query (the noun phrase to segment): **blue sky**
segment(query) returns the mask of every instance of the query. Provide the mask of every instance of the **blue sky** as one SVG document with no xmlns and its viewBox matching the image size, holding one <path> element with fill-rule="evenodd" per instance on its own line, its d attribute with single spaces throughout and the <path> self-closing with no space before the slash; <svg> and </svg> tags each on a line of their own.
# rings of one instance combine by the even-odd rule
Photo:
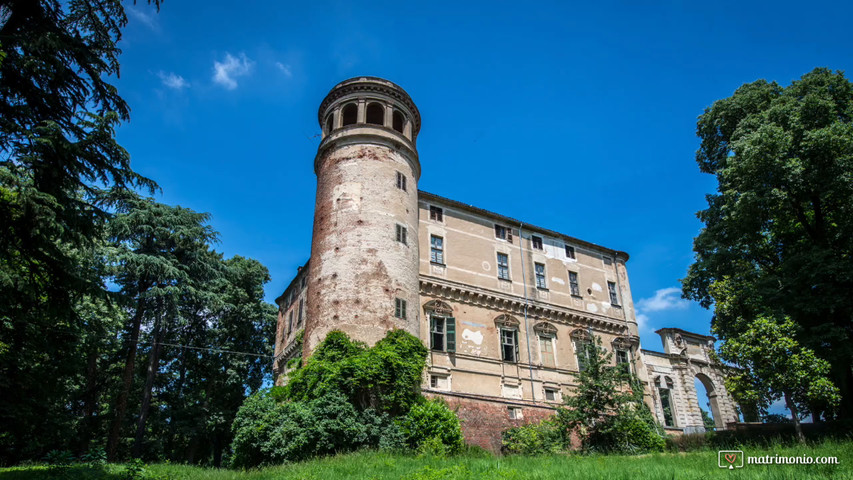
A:
<svg viewBox="0 0 853 480">
<path fill-rule="evenodd" d="M 643 317 L 643 348 L 661 349 L 654 329 L 671 326 L 709 334 L 710 313 L 679 298 L 678 285 L 692 259 L 692 240 L 701 226 L 695 216 L 715 187 L 714 178 L 700 173 L 694 160 L 696 117 L 716 100 L 730 95 L 741 84 L 762 78 L 786 84 L 818 66 L 849 71 L 853 42 L 848 31 L 851 7 L 845 4 L 772 2 L 589 2 L 589 6 L 542 2 L 428 2 L 241 2 L 168 0 L 158 14 L 152 6 L 128 4 L 129 24 L 122 41 L 120 91 L 132 108 L 132 119 L 118 130 L 119 142 L 130 151 L 134 168 L 162 185 L 161 201 L 212 213 L 212 224 L 221 234 L 220 252 L 257 258 L 271 270 L 266 298 L 273 300 L 309 256 L 315 185 L 312 163 L 320 137 L 316 110 L 328 90 L 338 82 L 357 75 L 381 76 L 404 86 L 418 106 L 424 119 L 418 145 L 423 171 L 420 188 L 631 254 L 628 268 L 635 304 Z"/>
</svg>

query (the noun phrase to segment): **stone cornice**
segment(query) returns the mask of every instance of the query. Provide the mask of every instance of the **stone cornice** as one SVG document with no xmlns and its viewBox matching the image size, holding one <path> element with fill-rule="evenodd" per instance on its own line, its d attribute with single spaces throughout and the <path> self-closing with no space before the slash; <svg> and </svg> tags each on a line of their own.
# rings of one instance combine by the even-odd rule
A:
<svg viewBox="0 0 853 480">
<path fill-rule="evenodd" d="M 463 303 L 485 307 L 504 313 L 524 314 L 525 299 L 521 297 L 511 296 L 492 291 L 454 282 L 432 278 L 420 275 L 420 293 L 427 296 L 436 297 L 452 302 Z M 629 331 L 627 324 L 624 320 L 616 320 L 530 299 L 527 303 L 527 315 L 538 321 L 545 320 L 565 325 L 584 327 L 589 326 L 597 330 L 616 335 L 627 335 Z"/>
</svg>

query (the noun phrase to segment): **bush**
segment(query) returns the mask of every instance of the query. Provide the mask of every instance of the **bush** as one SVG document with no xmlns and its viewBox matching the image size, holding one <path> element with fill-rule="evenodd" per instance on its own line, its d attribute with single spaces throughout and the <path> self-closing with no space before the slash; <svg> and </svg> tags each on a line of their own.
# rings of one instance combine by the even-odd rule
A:
<svg viewBox="0 0 853 480">
<path fill-rule="evenodd" d="M 310 402 L 277 402 L 268 390 L 251 396 L 239 411 L 235 420 L 232 465 L 238 468 L 245 468 L 266 464 L 282 463 L 303 460 L 314 456 L 351 451 L 363 447 L 395 446 L 393 435 L 394 427 L 389 417 L 370 410 L 359 412 L 342 395 L 332 393 Z M 382 433 L 390 429 L 391 437 Z"/>
<path fill-rule="evenodd" d="M 286 398 L 293 401 L 308 401 L 335 392 L 343 394 L 350 402 L 361 410 L 372 409 L 396 416 L 405 414 L 413 404 L 421 399 L 420 389 L 421 377 L 425 364 L 427 351 L 419 339 L 402 330 L 392 330 L 373 347 L 369 348 L 364 343 L 351 341 L 342 331 L 331 331 L 303 367 L 291 372 L 285 390 Z"/>
<path fill-rule="evenodd" d="M 551 453 L 556 453 L 562 451 L 566 448 L 560 429 L 554 420 L 544 420 L 544 421 L 511 428 L 502 433 L 502 452 L 508 454 L 518 454 L 531 455 Z"/>
<path fill-rule="evenodd" d="M 627 408 L 622 408 L 614 415 L 605 417 L 601 423 L 589 435 L 584 441 L 584 450 L 603 453 L 625 453 L 632 454 L 663 451 L 666 444 L 664 437 L 659 433 L 655 422 L 647 408 L 643 405 L 638 408 L 631 406 Z"/>
<path fill-rule="evenodd" d="M 409 447 L 423 453 L 446 454 L 455 454 L 461 451 L 464 445 L 460 422 L 454 411 L 450 410 L 446 404 L 440 399 L 428 399 L 412 407 L 407 415 L 397 421 Z M 437 445 L 442 445 L 444 449 L 439 449 Z"/>
<path fill-rule="evenodd" d="M 232 426 L 234 432 L 232 466 L 245 468 L 266 464 L 297 461 L 320 455 L 345 452 L 364 447 L 375 448 L 387 451 L 400 451 L 408 448 L 419 449 L 440 455 L 458 452 L 463 445 L 458 417 L 441 401 L 424 401 L 419 389 L 427 352 L 420 340 L 405 331 L 394 330 L 372 347 L 350 340 L 343 332 L 331 331 L 304 366 L 292 372 L 285 387 L 275 387 L 258 393 L 245 400 Z"/>
</svg>

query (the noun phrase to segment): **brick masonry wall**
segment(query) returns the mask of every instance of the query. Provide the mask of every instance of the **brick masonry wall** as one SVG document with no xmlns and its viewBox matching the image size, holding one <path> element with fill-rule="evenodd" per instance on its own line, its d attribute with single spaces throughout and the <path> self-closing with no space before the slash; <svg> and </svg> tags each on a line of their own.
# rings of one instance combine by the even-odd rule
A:
<svg viewBox="0 0 853 480">
<path fill-rule="evenodd" d="M 503 402 L 499 400 L 491 400 L 460 396 L 428 394 L 428 395 L 443 398 L 451 409 L 455 410 L 461 422 L 463 434 L 468 445 L 476 445 L 493 452 L 498 453 L 501 449 L 501 433 L 509 428 L 537 422 L 554 415 L 555 411 L 549 408 L 527 404 Z M 522 411 L 523 419 L 516 420 L 510 419 L 508 410 L 509 406 L 520 407 Z"/>
</svg>

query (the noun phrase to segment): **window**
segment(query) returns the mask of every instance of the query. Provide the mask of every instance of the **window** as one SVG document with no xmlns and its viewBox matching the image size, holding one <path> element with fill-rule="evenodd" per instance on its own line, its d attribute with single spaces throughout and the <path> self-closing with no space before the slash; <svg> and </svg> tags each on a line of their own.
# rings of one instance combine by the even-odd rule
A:
<svg viewBox="0 0 853 480">
<path fill-rule="evenodd" d="M 616 349 L 616 360 L 617 366 L 621 367 L 627 373 L 631 373 L 630 355 L 628 351 L 621 349 Z"/>
<path fill-rule="evenodd" d="M 495 237 L 512 243 L 512 232 L 511 228 L 510 228 L 495 224 Z"/>
<path fill-rule="evenodd" d="M 574 272 L 569 271 L 569 281 L 570 285 L 571 295 L 577 296 L 581 296 L 579 287 L 578 274 Z"/>
<path fill-rule="evenodd" d="M 666 388 L 659 389 L 659 393 L 664 419 L 664 426 L 674 426 L 670 394 L 670 390 Z"/>
<path fill-rule="evenodd" d="M 497 253 L 497 262 L 498 278 L 504 280 L 510 280 L 508 259 L 508 255 L 503 253 Z"/>
<path fill-rule="evenodd" d="M 406 319 L 407 317 L 407 303 L 405 299 L 395 298 L 395 318 Z"/>
<path fill-rule="evenodd" d="M 304 299 L 300 299 L 298 309 L 297 325 L 298 327 L 302 325 L 303 317 L 304 303 Z"/>
<path fill-rule="evenodd" d="M 607 282 L 608 286 L 608 289 L 610 297 L 611 304 L 615 305 L 619 305 L 618 297 L 617 295 L 616 288 L 616 284 L 613 282 Z"/>
<path fill-rule="evenodd" d="M 545 400 L 551 402 L 558 402 L 560 399 L 560 393 L 558 389 L 550 388 L 544 388 L 544 394 Z"/>
<path fill-rule="evenodd" d="M 402 113 L 396 110 L 392 113 L 392 128 L 399 133 L 403 133 L 404 129 L 404 117 Z"/>
<path fill-rule="evenodd" d="M 595 348 L 594 344 L 589 340 L 587 339 L 578 339 L 575 343 L 576 357 L 577 355 L 578 371 L 585 371 L 588 363 L 592 348 Z"/>
<path fill-rule="evenodd" d="M 430 337 L 431 349 L 440 351 L 455 352 L 456 341 L 455 318 L 430 315 Z"/>
<path fill-rule="evenodd" d="M 450 390 L 450 380 L 448 376 L 442 375 L 430 375 L 430 388 L 439 390 L 443 390 L 447 391 Z"/>
<path fill-rule="evenodd" d="M 352 125 L 357 123 L 358 109 L 357 104 L 351 103 L 343 107 L 342 112 L 342 126 Z"/>
<path fill-rule="evenodd" d="M 443 238 L 435 235 L 431 235 L 431 238 L 430 245 L 431 243 L 430 262 L 444 265 L 444 259 Z"/>
<path fill-rule="evenodd" d="M 545 265 L 540 263 L 535 263 L 535 277 L 536 287 L 542 289 L 546 289 L 545 270 Z"/>
<path fill-rule="evenodd" d="M 607 256 L 603 257 L 603 262 L 605 266 L 609 266 L 612 265 L 612 259 L 609 257 L 605 257 Z"/>
<path fill-rule="evenodd" d="M 508 410 L 509 418 L 514 420 L 518 420 L 523 419 L 522 409 L 519 407 L 508 407 Z"/>
<path fill-rule="evenodd" d="M 401 243 L 406 244 L 407 244 L 407 229 L 404 225 L 397 224 L 396 227 L 396 240 Z"/>
<path fill-rule="evenodd" d="M 575 253 L 575 247 L 567 245 L 565 247 L 565 251 L 567 258 L 574 259 L 576 258 Z"/>
<path fill-rule="evenodd" d="M 541 359 L 543 366 L 550 367 L 555 367 L 554 347 L 553 337 L 544 335 L 539 335 L 539 342 Z"/>
<path fill-rule="evenodd" d="M 543 241 L 542 237 L 537 236 L 533 236 L 531 237 L 532 245 L 534 249 L 543 250 Z"/>
<path fill-rule="evenodd" d="M 675 426 L 672 397 L 672 390 L 674 387 L 674 383 L 670 377 L 659 377 L 661 376 L 655 378 L 655 384 L 658 389 L 664 420 L 664 426 Z"/>
<path fill-rule="evenodd" d="M 294 312 L 291 310 L 289 314 L 288 325 L 288 332 L 292 331 L 293 330 L 293 326 Z"/>
<path fill-rule="evenodd" d="M 330 133 L 333 129 L 334 114 L 330 114 L 327 118 L 326 123 L 326 134 Z"/>
<path fill-rule="evenodd" d="M 518 362 L 518 333 L 517 329 L 500 328 L 500 334 L 502 353 L 502 360 L 509 362 Z"/>
<path fill-rule="evenodd" d="M 439 207 L 435 206 L 430 206 L 430 219 L 435 221 L 442 222 L 443 222 L 443 209 Z"/>
<path fill-rule="evenodd" d="M 366 123 L 370 124 L 379 125 L 384 125 L 384 108 L 381 104 L 377 103 L 371 103 L 367 106 L 366 113 Z"/>
<path fill-rule="evenodd" d="M 397 172 L 396 175 L 397 188 L 401 189 L 401 190 L 405 191 L 407 190 L 406 183 L 406 176 L 400 172 Z"/>
</svg>

